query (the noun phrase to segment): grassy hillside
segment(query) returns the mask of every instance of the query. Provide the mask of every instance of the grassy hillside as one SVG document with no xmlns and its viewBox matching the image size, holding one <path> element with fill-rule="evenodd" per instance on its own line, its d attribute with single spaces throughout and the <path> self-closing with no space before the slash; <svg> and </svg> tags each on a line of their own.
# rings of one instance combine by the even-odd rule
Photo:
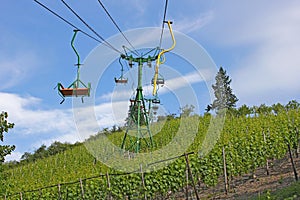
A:
<svg viewBox="0 0 300 200">
<path fill-rule="evenodd" d="M 178 159 L 169 166 L 155 172 L 151 172 L 117 175 L 122 173 L 109 168 L 95 159 L 86 149 L 85 145 L 81 144 L 73 147 L 70 149 L 55 155 L 23 165 L 12 167 L 4 172 L 8 175 L 7 185 L 7 195 L 16 193 L 16 196 L 11 196 L 10 199 L 15 199 L 19 198 L 19 192 L 53 185 L 54 187 L 47 188 L 23 194 L 23 199 L 38 199 L 42 197 L 46 199 L 60 198 L 66 198 L 79 199 L 83 196 L 88 199 L 101 199 L 111 195 L 116 198 L 121 198 L 128 196 L 139 199 L 145 196 L 165 195 L 170 191 L 177 191 L 186 184 L 186 179 L 185 175 L 186 167 L 185 159 L 183 157 Z M 194 177 L 194 179 L 199 179 L 209 186 L 216 185 L 223 171 L 222 149 L 224 146 L 226 152 L 227 172 L 229 177 L 235 176 L 250 172 L 259 167 L 265 165 L 267 159 L 280 158 L 287 153 L 287 143 L 296 149 L 300 138 L 299 133 L 299 128 L 300 116 L 298 111 L 292 109 L 287 112 L 283 112 L 276 114 L 265 114 L 249 117 L 245 117 L 227 116 L 221 135 L 213 149 L 206 155 L 198 155 L 198 151 L 203 152 L 206 150 L 201 148 L 208 129 L 211 122 L 211 115 L 189 117 L 187 120 L 199 122 L 198 133 L 188 151 L 193 151 L 197 154 L 190 155 L 189 159 Z M 167 120 L 164 126 L 160 125 L 159 131 L 154 137 L 155 149 L 158 149 L 165 145 L 176 136 L 175 132 L 179 129 L 180 123 L 180 118 Z M 113 133 L 107 132 L 106 135 L 115 145 L 120 145 L 124 132 L 117 132 Z M 86 142 L 95 141 L 100 144 L 102 136 L 99 135 Z M 188 130 L 188 126 L 183 130 Z M 106 175 L 108 171 L 109 179 Z M 68 182 L 74 182 L 66 184 Z"/>
</svg>

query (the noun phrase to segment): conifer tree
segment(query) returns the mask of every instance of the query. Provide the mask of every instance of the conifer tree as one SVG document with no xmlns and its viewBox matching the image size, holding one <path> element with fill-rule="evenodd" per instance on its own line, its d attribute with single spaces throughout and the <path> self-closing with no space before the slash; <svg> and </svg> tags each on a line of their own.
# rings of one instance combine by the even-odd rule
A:
<svg viewBox="0 0 300 200">
<path fill-rule="evenodd" d="M 226 109 L 235 108 L 236 106 L 236 102 L 239 100 L 233 92 L 230 86 L 231 80 L 229 76 L 227 75 L 225 70 L 224 70 L 221 66 L 215 78 L 216 82 L 212 87 L 214 91 L 215 99 L 212 104 L 208 105 L 206 109 L 207 113 L 211 110 L 215 110 L 217 112 L 221 110 Z"/>
</svg>

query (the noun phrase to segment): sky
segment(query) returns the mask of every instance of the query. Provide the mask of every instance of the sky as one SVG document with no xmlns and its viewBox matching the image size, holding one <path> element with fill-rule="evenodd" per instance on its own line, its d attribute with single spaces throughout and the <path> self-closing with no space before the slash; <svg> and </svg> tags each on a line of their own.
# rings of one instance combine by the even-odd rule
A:
<svg viewBox="0 0 300 200">
<path fill-rule="evenodd" d="M 239 100 L 238 106 L 244 104 L 253 105 L 281 103 L 285 104 L 292 100 L 300 100 L 300 84 L 298 77 L 300 73 L 300 2 L 295 0 L 287 1 L 246 0 L 242 1 L 230 0 L 217 1 L 191 0 L 186 1 L 170 0 L 168 6 L 166 19 L 173 21 L 173 29 L 179 33 L 183 33 L 202 46 L 214 63 L 217 68 L 221 66 L 225 69 L 232 80 L 231 87 Z M 0 110 L 9 112 L 9 121 L 15 123 L 15 128 L 5 135 L 5 144 L 16 144 L 16 150 L 6 160 L 19 159 L 24 152 L 32 152 L 43 144 L 50 145 L 53 141 L 69 142 L 73 143 L 85 139 L 78 137 L 72 106 L 72 101 L 68 98 L 63 104 L 59 104 L 61 100 L 54 88 L 59 81 L 67 85 L 73 81 L 76 75 L 76 58 L 70 46 L 73 28 L 47 11 L 32 0 L 3 0 L 1 5 L 0 22 Z M 123 31 L 147 27 L 161 27 L 164 8 L 164 1 L 130 0 L 102 0 L 103 4 Z M 120 72 L 119 68 L 110 67 L 104 73 L 95 92 L 95 103 L 96 117 L 100 128 L 112 126 L 111 118 L 118 108 L 127 108 L 128 104 L 127 100 L 132 94 L 132 83 L 126 88 L 115 87 L 113 80 Z M 65 0 L 69 5 L 81 15 L 103 38 L 108 39 L 119 33 L 96 0 L 87 0 L 83 1 Z M 210 101 L 206 86 L 193 71 L 174 66 L 188 64 L 169 53 L 166 63 L 176 71 L 196 89 L 196 95 L 199 100 L 199 109 L 201 114 Z M 88 33 L 93 34 L 58 0 L 39 0 L 44 4 Z M 100 44 L 82 34 L 78 34 L 76 45 L 82 59 L 88 62 L 90 54 Z M 183 89 L 180 79 L 175 72 L 173 76 L 164 75 L 169 85 L 162 90 L 162 100 L 164 95 L 173 90 Z M 179 109 L 178 104 L 170 104 L 166 103 L 162 112 L 169 113 L 178 113 Z M 111 102 L 120 94 L 124 94 L 121 101 L 116 102 L 117 107 L 112 108 Z M 150 81 L 153 75 L 146 76 L 151 72 L 146 72 L 145 80 Z M 215 74 L 209 74 L 212 82 Z M 134 72 L 126 74 L 131 78 Z M 170 102 L 171 97 L 166 97 L 166 101 Z M 151 89 L 146 85 L 146 93 Z M 155 36 L 158 42 L 160 36 Z M 117 63 L 117 58 L 112 64 Z"/>
</svg>

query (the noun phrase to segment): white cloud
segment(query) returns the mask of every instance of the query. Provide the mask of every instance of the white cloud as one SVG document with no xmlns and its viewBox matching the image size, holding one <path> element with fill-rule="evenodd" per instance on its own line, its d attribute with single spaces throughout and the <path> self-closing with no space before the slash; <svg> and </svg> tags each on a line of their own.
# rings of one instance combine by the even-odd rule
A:
<svg viewBox="0 0 300 200">
<path fill-rule="evenodd" d="M 174 29 L 178 31 L 183 32 L 186 34 L 191 33 L 195 31 L 197 31 L 212 21 L 214 17 L 214 13 L 211 11 L 209 11 L 196 17 L 186 16 L 180 17 L 180 20 L 176 20 L 176 21 L 174 24 Z"/>
<path fill-rule="evenodd" d="M 107 93 L 106 93 L 102 95 L 97 99 L 101 100 L 105 100 L 107 101 L 112 99 L 117 100 L 126 98 L 128 99 L 132 93 L 132 90 L 131 90 L 127 88 L 124 90 L 117 90 L 113 92 Z"/>
<path fill-rule="evenodd" d="M 14 161 L 14 160 L 19 161 L 20 160 L 22 155 L 23 155 L 23 153 L 15 151 L 14 150 L 11 154 L 6 156 L 5 158 L 5 162 Z"/>
<path fill-rule="evenodd" d="M 60 110 L 56 109 L 50 110 L 36 109 L 36 107 L 41 107 L 42 100 L 35 97 L 29 96 L 21 96 L 16 94 L 8 93 L 0 93 L 0 111 L 4 111 L 8 112 L 8 121 L 16 124 L 11 134 L 6 134 L 5 143 L 8 139 L 11 144 L 16 145 L 19 152 L 14 153 L 12 156 L 14 158 L 20 154 L 20 151 L 30 151 L 37 148 L 43 144 L 50 145 L 50 141 L 71 142 L 75 141 L 77 131 L 76 128 L 71 110 Z"/>
<path fill-rule="evenodd" d="M 274 104 L 278 101 L 286 101 L 286 98 L 295 99 L 293 98 L 299 97 L 300 87 L 298 74 L 300 74 L 300 59 L 299 55 L 300 49 L 300 38 L 299 40 L 300 29 L 299 25 L 300 21 L 299 5 L 295 7 L 291 5 L 288 7 L 274 10 L 266 16 L 252 24 L 262 28 L 255 32 L 257 33 L 249 39 L 257 43 L 254 51 L 241 60 L 239 69 L 234 72 L 235 85 L 238 93 L 245 99 L 252 99 L 255 101 L 262 103 L 263 99 L 268 100 L 272 99 Z M 250 26 L 249 28 L 242 32 L 250 31 L 254 32 L 254 26 Z M 288 94 L 292 96 L 287 97 Z"/>
<path fill-rule="evenodd" d="M 0 109 L 8 112 L 9 114 L 10 120 L 16 124 L 15 128 L 19 130 L 23 135 L 32 135 L 47 134 L 50 132 L 57 133 L 55 132 L 63 133 L 67 133 L 75 129 L 73 122 L 72 114 L 71 110 L 48 110 L 34 109 L 33 107 L 37 106 L 41 106 L 41 99 L 36 98 L 31 96 L 23 97 L 15 94 L 7 93 L 0 93 Z"/>
<path fill-rule="evenodd" d="M 166 84 L 167 84 L 169 90 L 174 91 L 178 90 L 178 89 L 186 87 L 186 86 L 205 81 L 203 78 L 206 78 L 206 82 L 207 80 L 208 82 L 209 78 L 213 78 L 214 75 L 210 73 L 213 71 L 209 70 L 201 70 L 202 76 L 197 72 L 195 72 L 189 73 L 183 76 L 177 77 L 172 79 L 166 80 Z M 164 93 L 168 91 L 166 90 L 160 90 L 160 93 Z"/>
<path fill-rule="evenodd" d="M 207 70 L 203 69 L 202 71 L 201 69 L 201 76 L 198 72 L 194 72 L 190 73 L 177 77 L 170 78 L 165 80 L 165 85 L 167 85 L 167 88 L 162 87 L 159 91 L 160 94 L 163 94 L 180 89 L 192 84 L 210 80 L 213 78 L 214 74 L 212 74 L 212 70 Z M 129 102 L 128 101 L 133 92 L 131 88 L 130 90 L 128 86 L 123 89 L 119 89 L 109 93 L 107 93 L 103 95 L 98 98 L 99 101 L 103 100 L 106 101 L 111 100 L 115 103 L 116 102 L 124 102 L 124 100 L 128 100 L 125 102 Z M 153 86 L 148 84 L 143 86 L 144 94 L 145 95 L 151 95 L 152 93 Z M 206 80 L 202 79 L 205 78 Z"/>
<path fill-rule="evenodd" d="M 92 120 L 93 116 L 88 116 L 84 109 L 91 109 L 89 108 L 84 108 L 80 113 L 80 119 L 74 120 L 73 114 L 73 110 L 69 109 L 55 109 L 51 110 L 35 109 L 35 107 L 41 107 L 42 100 L 31 96 L 21 96 L 16 94 L 6 93 L 0 93 L 0 110 L 7 111 L 9 115 L 8 121 L 15 123 L 13 135 L 9 134 L 7 136 L 22 138 L 22 140 L 17 140 L 15 145 L 25 151 L 31 150 L 40 147 L 42 144 L 49 145 L 55 141 L 66 142 L 72 143 L 85 140 L 91 135 L 95 134 L 103 128 L 112 126 L 121 122 L 125 119 L 128 108 L 128 101 L 118 101 L 111 103 L 104 103 L 93 107 L 94 114 L 97 126 L 93 126 Z M 78 132 L 78 125 L 83 126 L 83 129 L 89 130 L 88 134 L 84 133 Z M 21 153 L 17 152 L 10 156 L 14 158 Z M 95 127 L 92 131 L 91 127 Z M 116 113 L 123 113 L 120 115 Z"/>
<path fill-rule="evenodd" d="M 37 60 L 36 56 L 33 53 L 27 52 L 18 53 L 14 56 L 5 56 L 5 53 L 1 52 L 0 53 L 0 78 L 1 82 L 0 89 L 6 89 L 14 86 L 18 84 L 31 75 L 32 69 L 36 66 Z"/>
<path fill-rule="evenodd" d="M 248 4 L 244 2 L 231 1 L 227 1 L 217 5 L 214 10 L 214 19 L 201 35 L 203 40 L 209 41 L 224 51 L 230 52 L 229 61 L 226 57 L 219 55 L 218 63 L 228 63 L 229 74 L 233 80 L 233 89 L 242 103 L 256 104 L 263 103 L 274 103 L 299 98 L 300 86 L 298 75 L 300 72 L 300 59 L 299 55 L 300 49 L 300 26 L 300 15 L 299 11 L 300 7 L 300 3 L 296 1 L 282 2 L 284 1 L 275 1 L 271 4 L 267 1 L 252 1 Z"/>
</svg>

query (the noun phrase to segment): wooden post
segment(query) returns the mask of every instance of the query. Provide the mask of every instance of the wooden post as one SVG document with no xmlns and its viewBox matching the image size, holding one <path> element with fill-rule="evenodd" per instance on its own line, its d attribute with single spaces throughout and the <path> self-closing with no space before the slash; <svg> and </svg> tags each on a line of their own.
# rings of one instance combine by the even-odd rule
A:
<svg viewBox="0 0 300 200">
<path fill-rule="evenodd" d="M 297 180 L 298 182 L 298 176 L 297 172 L 293 158 L 290 146 L 289 142 L 287 145 L 288 145 L 288 149 L 291 162 L 294 174 L 296 182 Z"/>
<path fill-rule="evenodd" d="M 108 198 L 108 199 L 112 199 L 110 189 L 111 189 L 111 185 L 108 171 L 106 172 L 107 186 L 109 191 Z"/>
<path fill-rule="evenodd" d="M 186 177 L 186 190 L 185 188 L 186 194 L 186 200 L 188 200 L 189 195 L 188 192 L 188 180 L 189 182 L 188 173 L 188 168 L 186 164 L 186 169 L 185 173 Z"/>
<path fill-rule="evenodd" d="M 8 199 L 6 197 L 6 193 L 4 196 L 4 200 Z"/>
<path fill-rule="evenodd" d="M 61 186 L 62 185 L 58 184 L 58 194 L 59 200 L 61 199 Z"/>
<path fill-rule="evenodd" d="M 194 179 L 190 166 L 188 156 L 189 155 L 185 153 L 185 157 L 187 169 L 191 179 L 195 194 L 196 194 L 196 199 L 199 200 L 200 198 L 198 194 Z"/>
<path fill-rule="evenodd" d="M 22 196 L 22 192 L 20 192 L 20 200 L 23 200 Z"/>
<path fill-rule="evenodd" d="M 227 172 L 226 161 L 226 157 L 224 145 L 222 149 L 223 160 L 223 164 L 224 176 L 225 189 L 225 193 L 227 196 L 228 192 L 228 183 Z"/>
<path fill-rule="evenodd" d="M 39 198 L 43 197 L 42 196 L 42 191 L 43 190 L 39 189 Z"/>
<path fill-rule="evenodd" d="M 82 199 L 86 199 L 84 198 L 85 194 L 84 196 L 84 190 L 82 182 L 82 179 L 80 177 L 79 182 L 80 180 L 81 193 Z"/>
<path fill-rule="evenodd" d="M 143 188 L 144 194 L 144 199 L 146 200 L 147 198 L 145 191 L 145 185 L 144 174 L 142 170 L 142 164 L 140 164 L 140 168 L 141 178 Z"/>
<path fill-rule="evenodd" d="M 300 153 L 300 139 L 298 127 L 296 127 L 296 133 L 297 141 L 296 154 L 296 158 L 298 158 Z"/>
<path fill-rule="evenodd" d="M 199 188 L 201 188 L 201 180 L 198 174 L 197 175 L 197 183 Z"/>
<path fill-rule="evenodd" d="M 269 174 L 269 170 L 268 157 L 266 160 L 266 170 L 268 176 Z M 264 142 L 266 145 L 266 137 L 264 131 L 263 134 Z"/>
</svg>

